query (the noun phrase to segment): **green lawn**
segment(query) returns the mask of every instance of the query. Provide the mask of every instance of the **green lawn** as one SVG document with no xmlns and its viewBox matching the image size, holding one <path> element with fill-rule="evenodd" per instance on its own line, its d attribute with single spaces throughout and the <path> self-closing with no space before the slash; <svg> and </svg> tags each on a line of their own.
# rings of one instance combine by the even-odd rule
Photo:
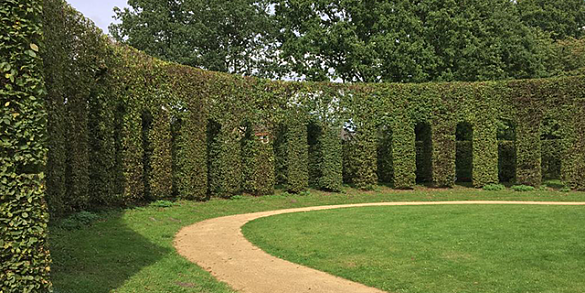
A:
<svg viewBox="0 0 585 293">
<path fill-rule="evenodd" d="M 173 249 L 172 242 L 175 234 L 181 227 L 210 218 L 241 213 L 319 205 L 390 201 L 480 200 L 585 201 L 585 193 L 564 193 L 556 191 L 538 191 L 521 193 L 508 190 L 493 192 L 458 187 L 450 190 L 437 190 L 418 188 L 414 191 L 396 191 L 381 187 L 377 191 L 364 193 L 351 189 L 343 194 L 328 194 L 315 191 L 303 196 L 291 196 L 285 195 L 256 198 L 245 197 L 234 200 L 214 200 L 203 203 L 184 201 L 177 202 L 176 207 L 162 208 L 153 206 L 130 209 L 122 211 L 110 211 L 101 215 L 101 219 L 91 226 L 77 230 L 65 230 L 54 224 L 51 226 L 50 247 L 54 262 L 52 266 L 52 278 L 57 293 L 150 292 L 192 292 L 219 293 L 232 292 L 226 285 L 218 282 L 208 273 L 180 257 Z"/>
<path fill-rule="evenodd" d="M 264 250 L 278 257 L 282 258 L 390 292 L 426 293 L 441 292 L 472 292 L 517 293 L 540 292 L 585 292 L 585 207 L 557 206 L 530 206 L 484 205 L 480 206 L 419 206 L 354 208 L 280 215 L 256 220 L 247 224 L 243 230 L 246 237 Z"/>
</svg>

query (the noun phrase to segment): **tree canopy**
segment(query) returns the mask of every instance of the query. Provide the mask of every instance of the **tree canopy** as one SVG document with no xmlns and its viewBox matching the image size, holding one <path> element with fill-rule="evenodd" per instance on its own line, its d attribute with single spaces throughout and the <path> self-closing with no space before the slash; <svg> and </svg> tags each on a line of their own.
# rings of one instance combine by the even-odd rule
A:
<svg viewBox="0 0 585 293">
<path fill-rule="evenodd" d="M 563 39 L 568 37 L 579 38 L 583 36 L 585 32 L 585 1 L 581 0 L 564 0 L 560 1 L 554 0 L 519 0 L 518 3 L 522 20 L 531 26 L 538 27 L 544 31 L 551 33 L 554 39 Z"/>
<path fill-rule="evenodd" d="M 116 17 L 122 23 L 112 25 L 110 29 L 114 38 L 160 58 L 212 70 L 282 79 L 333 80 L 348 82 L 383 82 L 470 81 L 544 77 L 579 72 L 580 57 L 577 53 L 584 43 L 580 41 L 585 23 L 585 0 L 579 0 L 361 0 L 216 0 L 212 1 L 192 0 L 129 0 L 130 9 L 116 10 Z"/>
<path fill-rule="evenodd" d="M 257 70 L 264 66 L 263 54 L 271 42 L 264 39 L 272 36 L 266 4 L 250 0 L 215 0 L 211 1 L 191 0 L 128 0 L 129 8 L 121 9 L 115 8 L 116 17 L 121 23 L 111 25 L 110 32 L 117 41 L 126 43 L 149 54 L 159 58 L 210 70 L 250 75 L 257 74 Z"/>
</svg>

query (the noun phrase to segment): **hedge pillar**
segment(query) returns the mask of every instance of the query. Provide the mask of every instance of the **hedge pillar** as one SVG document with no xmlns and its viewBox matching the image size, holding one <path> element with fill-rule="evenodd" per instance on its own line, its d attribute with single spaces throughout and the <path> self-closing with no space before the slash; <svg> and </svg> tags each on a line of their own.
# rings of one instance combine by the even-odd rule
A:
<svg viewBox="0 0 585 293">
<path fill-rule="evenodd" d="M 91 205 L 111 205 L 117 202 L 119 190 L 116 185 L 117 179 L 116 149 L 115 132 L 115 120 L 116 102 L 114 94 L 103 91 L 104 87 L 112 90 L 113 86 L 107 87 L 104 83 L 100 87 L 100 94 L 91 97 L 89 101 L 90 108 L 89 112 L 89 133 L 91 133 L 89 142 L 90 148 L 90 166 L 89 171 L 90 176 L 89 189 Z"/>
<path fill-rule="evenodd" d="M 45 47 L 42 56 L 44 62 L 45 78 L 47 93 L 45 100 L 47 115 L 47 132 L 51 134 L 47 136 L 47 145 L 48 151 L 47 158 L 46 181 L 47 188 L 46 193 L 46 197 L 51 215 L 56 216 L 61 216 L 67 212 L 69 208 L 69 204 L 66 200 L 67 184 L 66 186 L 67 155 L 68 157 L 66 145 L 67 139 L 66 131 L 68 126 L 64 118 L 66 114 L 64 91 L 65 81 L 63 74 L 65 69 L 66 51 L 63 45 L 64 41 L 64 32 L 60 29 L 64 24 L 64 14 L 58 13 L 63 8 L 54 1 L 45 1 L 43 6 Z"/>
<path fill-rule="evenodd" d="M 156 199 L 170 197 L 172 193 L 172 140 L 170 120 L 170 116 L 167 108 L 163 106 L 155 110 L 152 123 L 152 128 L 149 132 L 149 140 L 152 146 L 152 153 L 149 161 L 151 165 L 149 175 L 150 196 Z"/>
<path fill-rule="evenodd" d="M 585 190 L 585 121 L 583 118 L 585 114 L 585 99 L 580 101 L 576 101 L 574 109 L 579 109 L 577 114 L 573 115 L 572 123 L 573 125 L 573 136 L 572 143 L 568 144 L 568 147 L 564 157 L 562 166 L 564 179 L 571 188 L 578 190 Z"/>
<path fill-rule="evenodd" d="M 136 98 L 128 95 L 124 104 L 122 113 L 119 118 L 120 136 L 121 141 L 118 152 L 118 160 L 122 165 L 123 188 L 122 197 L 122 201 L 127 204 L 131 203 L 143 198 L 145 189 L 143 180 L 144 170 L 143 158 L 144 156 L 144 150 L 142 136 L 142 119 L 140 111 L 141 108 Z"/>
<path fill-rule="evenodd" d="M 242 134 L 236 123 L 227 122 L 221 125 L 218 132 L 212 139 L 210 147 L 210 156 L 209 183 L 210 193 L 215 196 L 224 197 L 230 197 L 241 193 L 242 189 L 242 172 L 241 149 L 241 142 Z"/>
<path fill-rule="evenodd" d="M 181 122 L 181 126 L 177 144 L 178 144 L 177 167 L 177 187 L 180 198 L 203 200 L 207 198 L 208 188 L 208 160 L 207 156 L 208 152 L 207 147 L 207 113 L 206 108 L 201 98 L 192 97 L 188 101 L 188 110 Z"/>
<path fill-rule="evenodd" d="M 286 185 L 287 179 L 287 157 L 288 159 L 287 150 L 287 135 L 286 124 L 282 123 L 283 124 L 278 124 L 275 128 L 273 145 L 275 160 L 275 183 L 278 185 Z"/>
<path fill-rule="evenodd" d="M 319 179 L 318 185 L 320 189 L 331 191 L 339 191 L 342 189 L 343 179 L 342 169 L 343 169 L 342 157 L 341 130 L 339 127 L 335 127 L 328 125 L 322 125 L 321 129 L 322 129 L 321 135 L 319 139 L 319 143 L 321 151 L 321 158 L 319 164 L 321 177 Z"/>
<path fill-rule="evenodd" d="M 472 148 L 473 155 L 472 159 L 473 165 L 472 173 L 473 185 L 476 187 L 482 187 L 489 184 L 494 184 L 499 182 L 498 175 L 498 152 L 497 127 L 495 126 L 494 117 L 480 117 L 473 123 L 473 139 Z"/>
<path fill-rule="evenodd" d="M 28 1 L 3 1 L 0 7 L 0 35 L 4 37 L 0 45 L 0 63 L 2 67 L 0 82 L 3 91 L 0 97 L 0 292 L 10 293 L 31 292 L 48 292 L 51 286 L 49 279 L 50 256 L 46 247 L 47 235 L 48 211 L 45 200 L 45 186 L 44 177 L 46 150 L 44 143 L 46 132 L 46 114 L 43 101 L 45 94 L 43 78 L 43 63 L 38 54 L 39 48 L 43 48 L 42 39 L 42 1 L 30 0 Z"/>
<path fill-rule="evenodd" d="M 362 128 L 358 129 L 355 135 L 354 156 L 352 160 L 355 165 L 355 176 L 353 181 L 359 189 L 370 189 L 377 184 L 378 179 L 377 176 L 377 146 L 376 129 L 372 126 L 370 122 L 365 122 Z"/>
<path fill-rule="evenodd" d="M 297 112 L 292 110 L 296 112 L 290 114 L 287 123 L 287 190 L 292 193 L 298 193 L 304 191 L 308 188 L 309 175 L 308 170 L 308 151 L 307 128 L 307 119 L 306 114 Z"/>
<path fill-rule="evenodd" d="M 456 134 L 456 123 L 447 119 L 445 116 L 440 119 L 434 120 L 431 128 L 432 134 L 432 177 L 433 185 L 440 187 L 451 187 L 454 185 L 456 174 Z"/>
<path fill-rule="evenodd" d="M 274 137 L 264 127 L 255 127 L 250 123 L 246 123 L 246 134 L 242 142 L 242 162 L 243 184 L 243 191 L 257 196 L 270 194 L 274 193 L 275 177 L 275 160 L 273 143 Z"/>
<path fill-rule="evenodd" d="M 70 166 L 70 171 L 67 175 L 66 182 L 68 187 L 67 200 L 72 207 L 79 209 L 83 209 L 89 206 L 90 199 L 89 194 L 90 164 L 89 142 L 88 123 L 88 104 L 87 97 L 84 93 L 76 92 L 68 97 L 67 111 L 68 110 L 67 124 L 69 125 L 67 146 L 68 148 L 68 163 Z"/>
<path fill-rule="evenodd" d="M 392 146 L 394 175 L 394 187 L 400 189 L 410 189 L 415 187 L 416 183 L 416 137 L 413 123 L 407 117 L 398 117 L 393 127 L 393 141 Z"/>
<path fill-rule="evenodd" d="M 524 119 L 518 123 L 515 143 L 516 149 L 516 183 L 521 184 L 535 186 L 540 186 L 542 182 L 541 167 L 541 148 L 540 125 L 540 119 L 535 119 L 534 113 L 527 113 L 520 116 L 526 119 Z"/>
<path fill-rule="evenodd" d="M 275 179 L 275 159 L 273 143 L 274 141 L 274 136 L 269 133 L 259 132 L 255 134 L 254 140 L 255 144 L 254 169 L 253 181 L 254 185 L 252 193 L 255 195 L 268 195 L 274 193 Z"/>
</svg>

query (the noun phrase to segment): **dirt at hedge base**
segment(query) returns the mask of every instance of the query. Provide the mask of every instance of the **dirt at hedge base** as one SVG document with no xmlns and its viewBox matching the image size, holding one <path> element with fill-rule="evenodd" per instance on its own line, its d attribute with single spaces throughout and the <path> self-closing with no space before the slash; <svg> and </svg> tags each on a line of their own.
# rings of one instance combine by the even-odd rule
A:
<svg viewBox="0 0 585 293">
<path fill-rule="evenodd" d="M 208 271 L 219 280 L 226 283 L 238 292 L 247 293 L 380 293 L 384 291 L 337 277 L 323 272 L 271 256 L 246 240 L 241 231 L 241 227 L 250 221 L 260 218 L 279 214 L 343 208 L 377 206 L 447 205 L 491 204 L 514 205 L 585 205 L 585 202 L 525 202 L 503 201 L 450 201 L 446 202 L 402 202 L 372 203 L 311 207 L 263 212 L 230 216 L 206 220 L 184 228 L 175 236 L 174 245 L 180 255 Z"/>
</svg>

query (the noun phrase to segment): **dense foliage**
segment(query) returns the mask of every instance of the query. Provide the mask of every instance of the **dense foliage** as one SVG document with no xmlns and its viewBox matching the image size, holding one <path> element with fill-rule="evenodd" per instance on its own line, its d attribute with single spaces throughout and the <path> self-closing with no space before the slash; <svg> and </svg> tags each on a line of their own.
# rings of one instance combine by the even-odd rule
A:
<svg viewBox="0 0 585 293">
<path fill-rule="evenodd" d="M 10 292 L 41 291 L 48 286 L 48 253 L 44 247 L 47 217 L 44 195 L 45 185 L 50 211 L 57 216 L 101 206 L 117 206 L 170 198 L 206 199 L 211 196 L 228 197 L 246 192 L 259 195 L 272 193 L 276 183 L 284 185 L 289 192 L 301 193 L 312 184 L 323 190 L 340 190 L 344 180 L 363 189 L 371 188 L 380 181 L 392 183 L 395 188 L 413 188 L 418 181 L 441 187 L 452 187 L 457 178 L 457 124 L 468 123 L 471 130 L 471 182 L 478 187 L 500 182 L 500 135 L 512 133 L 514 144 L 514 179 L 519 184 L 538 186 L 551 168 L 556 168 L 565 184 L 573 189 L 585 189 L 585 119 L 585 81 L 582 76 L 559 78 L 491 82 L 402 84 L 398 83 L 358 84 L 280 82 L 202 70 L 157 59 L 130 47 L 113 43 L 87 20 L 62 0 L 44 0 L 44 13 L 40 2 L 6 0 L 0 11 L 6 21 L 2 22 L 1 70 L 2 110 L 0 118 L 0 159 L 2 242 L 0 246 L 3 270 L 2 291 Z M 557 142 L 557 163 L 542 159 L 550 147 L 543 139 Z M 501 121 L 509 121 L 512 126 L 500 131 Z M 41 44 L 41 23 L 44 27 L 46 43 Z M 43 86 L 43 74 L 46 79 L 46 92 Z"/>
<path fill-rule="evenodd" d="M 126 43 L 157 57 L 203 68 L 241 74 L 317 81 L 336 80 L 348 82 L 415 82 L 438 81 L 478 81 L 517 78 L 534 78 L 576 73 L 568 69 L 575 62 L 565 54 L 557 54 L 557 50 L 571 50 L 571 44 L 563 41 L 582 38 L 585 25 L 585 0 L 432 0 L 424 1 L 402 0 L 389 1 L 321 0 L 307 0 L 169 1 L 135 0 L 129 2 L 130 8 L 117 11 L 117 18 L 122 23 L 111 26 L 111 32 L 117 41 Z"/>
<path fill-rule="evenodd" d="M 255 71 L 264 69 L 270 61 L 265 54 L 271 45 L 270 32 L 273 27 L 269 23 L 267 6 L 263 1 L 247 0 L 182 1 L 139 0 L 128 1 L 129 8 L 116 9 L 116 19 L 122 21 L 109 27 L 113 37 L 145 52 L 155 57 L 205 69 L 249 75 L 262 73 Z"/>
<path fill-rule="evenodd" d="M 565 0 L 561 1 L 547 0 L 519 0 L 517 1 L 521 16 L 523 21 L 532 26 L 537 27 L 551 34 L 554 39 L 564 39 L 568 37 L 579 38 L 583 36 L 585 32 L 585 2 L 581 0 Z"/>
<path fill-rule="evenodd" d="M 51 287 L 48 279 L 50 260 L 46 245 L 48 213 L 44 195 L 45 190 L 44 175 L 46 148 L 44 143 L 46 131 L 46 112 L 42 101 L 45 94 L 43 75 L 43 64 L 39 54 L 40 49 L 44 47 L 42 41 L 42 2 L 35 0 L 28 1 L 6 0 L 0 6 L 0 92 L 0 292 L 12 293 L 21 292 L 45 292 Z"/>
</svg>

